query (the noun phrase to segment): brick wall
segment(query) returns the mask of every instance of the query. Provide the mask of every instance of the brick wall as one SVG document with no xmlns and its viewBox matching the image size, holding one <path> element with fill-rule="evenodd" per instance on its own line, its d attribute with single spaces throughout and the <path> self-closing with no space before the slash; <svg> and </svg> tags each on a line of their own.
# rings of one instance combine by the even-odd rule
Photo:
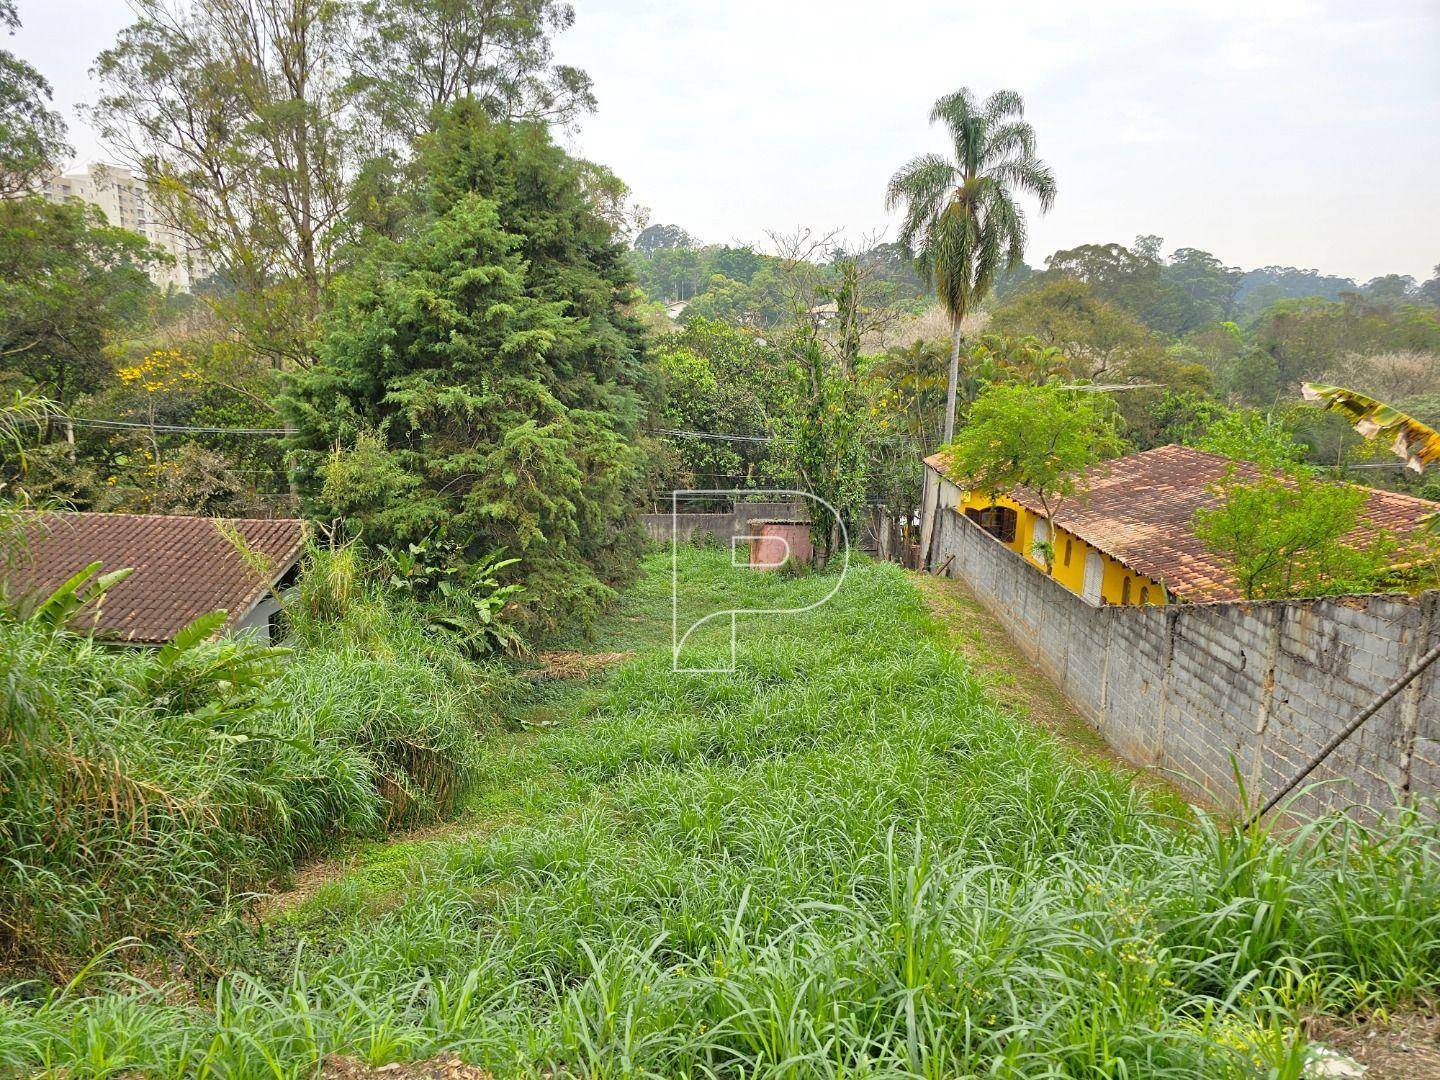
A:
<svg viewBox="0 0 1440 1080">
<path fill-rule="evenodd" d="M 945 574 L 963 579 L 1101 735 L 1129 761 L 1163 770 L 1184 790 L 1232 809 L 1240 805 L 1234 773 L 1237 764 L 1252 802 L 1265 798 L 1299 770 L 1326 741 L 1440 640 L 1440 592 L 1411 596 L 1355 596 L 1297 601 L 1240 602 L 1144 608 L 1093 607 L 1049 578 L 952 509 L 938 514 L 937 567 L 953 554 Z M 1440 797 L 1440 668 L 1438 663 L 1385 707 L 1306 781 L 1325 783 L 1294 804 L 1299 813 L 1347 805 L 1383 810 L 1394 806 L 1395 793 Z"/>
</svg>

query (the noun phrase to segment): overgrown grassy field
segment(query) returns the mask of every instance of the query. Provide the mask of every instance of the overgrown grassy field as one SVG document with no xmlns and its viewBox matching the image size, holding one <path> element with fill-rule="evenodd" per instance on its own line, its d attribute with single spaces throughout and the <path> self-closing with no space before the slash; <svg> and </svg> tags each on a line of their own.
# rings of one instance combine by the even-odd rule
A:
<svg viewBox="0 0 1440 1080">
<path fill-rule="evenodd" d="M 98 950 L 124 937 L 185 951 L 195 923 L 239 902 L 301 861 L 350 838 L 382 836 L 387 828 L 447 816 L 460 805 L 476 772 L 479 734 L 498 728 L 492 702 L 508 679 L 498 667 L 468 661 L 424 625 L 416 610 L 364 585 L 320 552 L 291 611 L 297 647 L 282 653 L 245 643 L 193 641 L 187 649 L 106 649 L 43 620 L 0 613 L 0 962 L 5 970 L 67 980 Z"/>
<path fill-rule="evenodd" d="M 680 676 L 670 670 L 670 558 L 656 556 L 594 645 L 638 654 L 601 682 L 540 687 L 531 706 L 532 731 L 486 739 L 470 811 L 450 833 L 369 849 L 354 868 L 257 926 L 214 933 L 216 963 L 235 970 L 192 996 L 182 987 L 141 988 L 96 976 L 37 997 L 15 992 L 0 1004 L 0 1067 L 75 1075 L 310 1077 L 332 1053 L 376 1064 L 454 1052 L 501 1075 L 801 1077 L 1110 1076 L 1301 1076 L 1307 1048 L 1296 1023 L 1304 1013 L 1376 1008 L 1432 993 L 1440 979 L 1440 834 L 1412 817 L 1372 833 L 1338 820 L 1317 821 L 1281 841 L 1200 819 L 1001 713 L 951 650 L 900 569 L 859 564 L 830 603 L 803 614 L 741 618 L 736 673 Z M 824 596 L 834 577 L 783 578 L 730 568 L 727 552 L 684 550 L 678 575 L 684 616 L 729 607 L 798 607 Z M 726 624 L 700 633 L 693 660 L 725 655 Z"/>
</svg>

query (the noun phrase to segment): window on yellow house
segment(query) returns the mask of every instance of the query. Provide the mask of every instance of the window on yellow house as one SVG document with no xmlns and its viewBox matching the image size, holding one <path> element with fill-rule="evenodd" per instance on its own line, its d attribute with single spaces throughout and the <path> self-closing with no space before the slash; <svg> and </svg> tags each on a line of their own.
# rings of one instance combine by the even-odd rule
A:
<svg viewBox="0 0 1440 1080">
<path fill-rule="evenodd" d="M 1073 539 L 1067 537 L 1064 550 L 1063 564 L 1068 567 L 1070 565 L 1073 551 Z"/>
<path fill-rule="evenodd" d="M 1149 592 L 1148 587 L 1141 587 L 1139 602 L 1143 605 L 1148 605 L 1150 601 L 1149 598 Z"/>
<path fill-rule="evenodd" d="M 1121 603 L 1127 605 L 1131 603 L 1132 589 L 1132 580 L 1127 576 L 1123 581 Z"/>
<path fill-rule="evenodd" d="M 988 508 L 967 510 L 966 514 L 984 530 L 1003 542 L 1014 543 L 1017 529 L 1018 515 L 1014 509 L 1002 506 L 993 506 Z"/>
</svg>

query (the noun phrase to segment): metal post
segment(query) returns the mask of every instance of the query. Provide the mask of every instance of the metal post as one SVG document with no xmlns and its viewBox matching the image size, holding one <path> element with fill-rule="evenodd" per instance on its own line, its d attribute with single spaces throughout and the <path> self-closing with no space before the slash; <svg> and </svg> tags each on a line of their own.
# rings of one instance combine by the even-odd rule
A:
<svg viewBox="0 0 1440 1080">
<path fill-rule="evenodd" d="M 1374 701 L 1352 719 L 1346 727 L 1331 739 L 1307 765 L 1266 802 L 1264 806 L 1247 820 L 1245 825 L 1247 829 L 1260 820 L 1358 730 L 1361 726 L 1401 692 L 1440 657 L 1440 645 L 1436 645 Z"/>
</svg>

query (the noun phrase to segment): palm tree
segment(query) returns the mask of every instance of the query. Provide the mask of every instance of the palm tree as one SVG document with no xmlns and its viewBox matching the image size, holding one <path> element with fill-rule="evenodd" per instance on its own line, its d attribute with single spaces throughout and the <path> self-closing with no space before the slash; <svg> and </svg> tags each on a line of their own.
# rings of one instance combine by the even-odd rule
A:
<svg viewBox="0 0 1440 1080">
<path fill-rule="evenodd" d="M 1015 91 L 997 91 L 978 106 L 970 90 L 963 88 L 936 101 L 930 120 L 944 122 L 953 143 L 953 159 L 940 154 L 924 154 L 910 161 L 892 176 L 886 195 L 887 209 L 906 207 L 900 242 L 917 257 L 926 276 L 933 276 L 937 297 L 953 323 L 944 434 L 947 443 L 953 439 L 963 319 L 986 298 L 998 274 L 1020 263 L 1026 242 L 1026 215 L 1015 199 L 1025 192 L 1038 198 L 1043 213 L 1054 203 L 1056 185 L 1049 167 L 1035 156 L 1035 132 L 1023 119 L 1024 101 Z"/>
</svg>

